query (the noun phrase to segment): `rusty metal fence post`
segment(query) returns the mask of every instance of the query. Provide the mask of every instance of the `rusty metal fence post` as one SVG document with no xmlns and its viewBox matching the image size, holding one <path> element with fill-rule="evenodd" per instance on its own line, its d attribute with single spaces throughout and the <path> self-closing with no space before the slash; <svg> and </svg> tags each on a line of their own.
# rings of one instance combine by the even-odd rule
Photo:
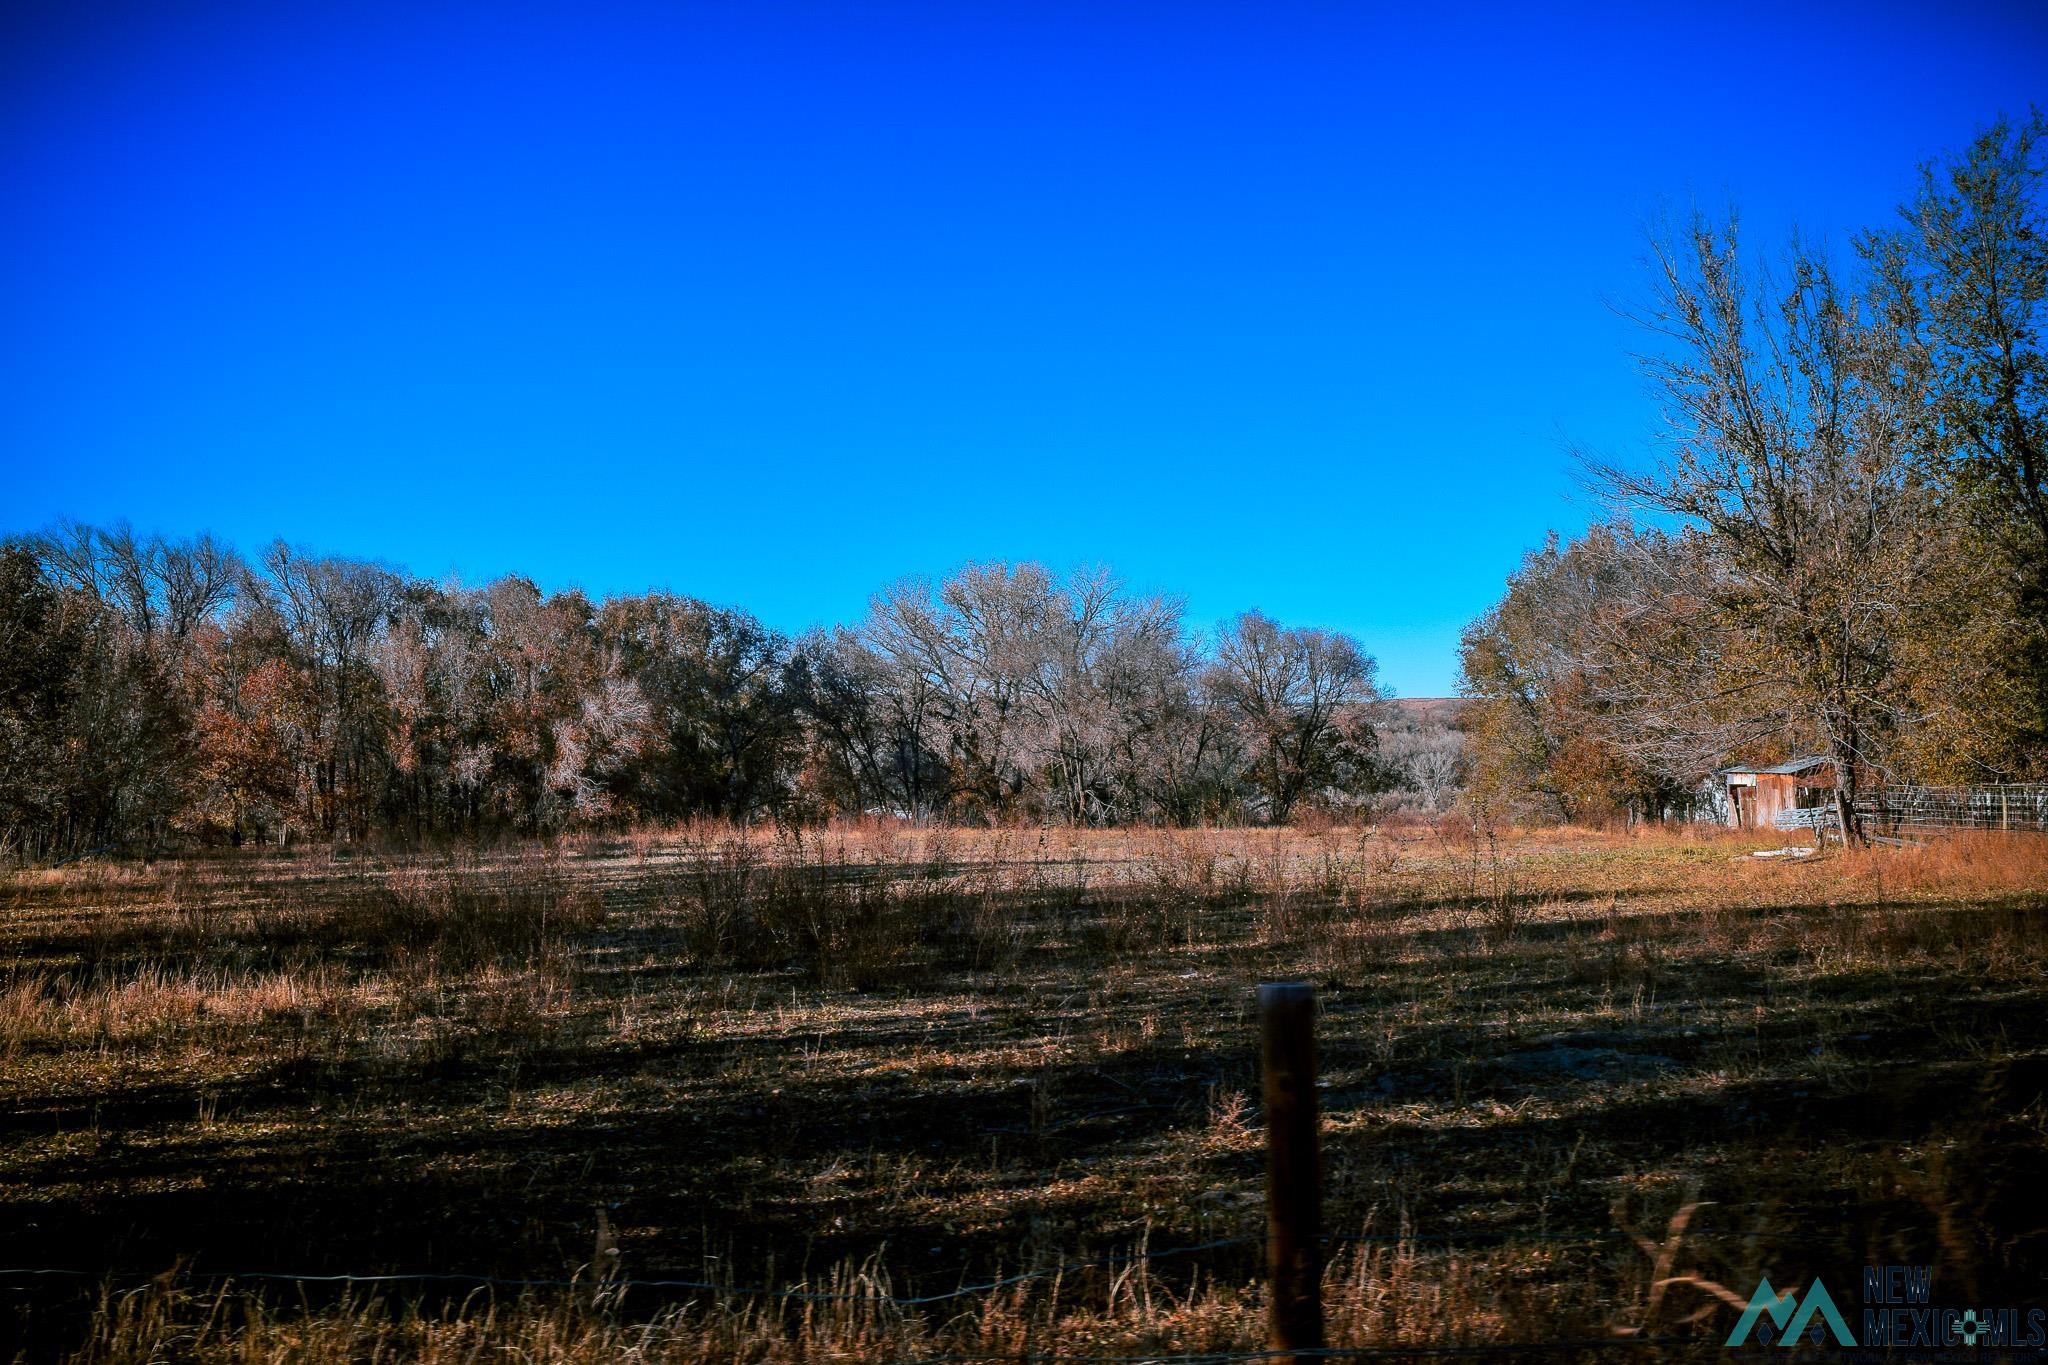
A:
<svg viewBox="0 0 2048 1365">
<path fill-rule="evenodd" d="M 1259 986 L 1263 1096 L 1268 1152 L 1268 1260 L 1271 1303 L 1269 1346 L 1276 1350 L 1321 1348 L 1324 1344 L 1321 1292 L 1321 1163 L 1315 1041 L 1315 1000 L 1313 988 L 1305 983 L 1272 983 Z"/>
</svg>

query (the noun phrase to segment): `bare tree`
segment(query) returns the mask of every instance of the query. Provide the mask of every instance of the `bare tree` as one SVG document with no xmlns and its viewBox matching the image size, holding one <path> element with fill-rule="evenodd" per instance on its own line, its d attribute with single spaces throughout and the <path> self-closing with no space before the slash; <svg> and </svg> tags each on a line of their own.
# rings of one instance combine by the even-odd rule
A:
<svg viewBox="0 0 2048 1365">
<path fill-rule="evenodd" d="M 265 554 L 262 561 L 271 607 L 315 684 L 312 744 L 315 813 L 325 833 L 346 830 L 353 838 L 365 838 L 376 798 L 375 771 L 384 756 L 384 727 L 377 711 L 381 694 L 370 651 L 395 596 L 399 581 L 389 570 L 363 561 L 306 555 L 278 541 Z"/>
<path fill-rule="evenodd" d="M 973 564 L 939 582 L 904 582 L 876 597 L 865 626 L 791 643 L 747 614 L 661 591 L 593 603 L 512 575 L 476 589 L 411 581 L 375 564 L 271 545 L 253 570 L 209 537 L 179 541 L 65 523 L 15 549 L 8 564 L 9 629 L 44 642 L 22 705 L 6 702 L 0 728 L 39 758 L 0 765 L 0 803 L 16 846 L 54 847 L 101 830 L 159 837 L 174 825 L 235 840 L 311 827 L 332 837 L 604 822 L 621 817 L 885 810 L 1095 823 L 1202 818 L 1241 810 L 1248 783 L 1258 782 L 1276 819 L 1307 795 L 1359 791 L 1372 779 L 1372 730 L 1354 704 L 1370 697 L 1371 662 L 1344 637 L 1245 618 L 1228 639 L 1236 665 L 1269 655 L 1275 674 L 1213 669 L 1185 630 L 1178 601 L 1132 593 L 1102 568 L 1055 575 L 1038 564 Z M 57 717 L 27 714 L 69 694 Z M 51 753 L 81 756 L 70 769 L 45 761 Z"/>
<path fill-rule="evenodd" d="M 181 642 L 228 604 L 245 573 L 239 557 L 208 534 L 182 541 L 139 535 L 125 521 L 105 530 L 66 520 L 30 540 L 41 559 L 57 580 L 104 601 L 119 611 L 132 630 L 148 640 L 161 633 Z"/>
<path fill-rule="evenodd" d="M 1098 823 L 1128 816 L 1133 774 L 1119 771 L 1119 762 L 1136 753 L 1137 731 L 1147 726 L 1146 706 L 1168 681 L 1164 675 L 1185 665 L 1177 650 L 1181 624 L 1178 605 L 1161 598 L 1132 599 L 1106 569 L 1079 570 L 1054 587 L 1039 618 L 1042 633 L 1031 654 L 1025 701 L 1032 724 L 1027 732 L 1033 776 L 1042 776 L 1051 807 L 1069 821 Z"/>
<path fill-rule="evenodd" d="M 1284 822 L 1302 798 L 1329 784 L 1355 789 L 1370 781 L 1360 769 L 1370 763 L 1373 734 L 1362 707 L 1378 698 L 1375 662 L 1348 636 L 1322 629 L 1282 627 L 1258 612 L 1248 612 L 1227 623 L 1221 630 L 1208 685 L 1235 716 L 1249 751 L 1253 779 L 1264 797 L 1267 819 Z"/>
<path fill-rule="evenodd" d="M 919 738 L 947 755 L 956 794 L 989 815 L 1009 813 L 1024 787 L 1021 746 L 1031 719 L 1026 707 L 1055 594 L 1051 578 L 1040 565 L 972 565 L 940 584 L 914 579 L 895 585 L 874 600 L 866 630 L 867 641 L 903 679 L 930 699 L 919 715 L 929 732 Z"/>
</svg>

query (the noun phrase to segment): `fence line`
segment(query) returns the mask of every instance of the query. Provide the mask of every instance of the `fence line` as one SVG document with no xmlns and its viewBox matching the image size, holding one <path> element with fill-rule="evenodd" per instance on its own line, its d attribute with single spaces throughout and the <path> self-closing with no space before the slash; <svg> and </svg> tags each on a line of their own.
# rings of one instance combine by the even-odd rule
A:
<svg viewBox="0 0 2048 1365">
<path fill-rule="evenodd" d="M 1870 830 L 1891 834 L 1969 830 L 2048 832 L 2048 784 L 2000 784 L 1966 787 L 1894 786 L 1859 793 L 1852 805 L 1858 822 Z M 1774 829 L 1831 831 L 1838 827 L 1838 810 L 1831 804 L 1782 810 L 1771 817 Z"/>
<path fill-rule="evenodd" d="M 770 1288 L 685 1279 L 586 1278 L 582 1279 L 516 1278 L 464 1272 L 318 1273 L 176 1269 L 159 1273 L 81 1270 L 73 1268 L 0 1268 L 0 1280 L 35 1277 L 104 1279 L 143 1283 L 166 1279 L 218 1282 L 242 1280 L 312 1284 L 449 1283 L 515 1288 L 636 1290 L 640 1289 L 689 1290 L 741 1297 L 753 1297 L 805 1302 L 884 1302 L 897 1307 L 925 1306 L 1076 1271 L 1151 1262 L 1264 1241 L 1259 1236 L 1238 1236 L 1142 1253 L 1123 1253 L 1054 1265 L 937 1293 L 914 1295 Z M 1351 1234 L 1322 1238 L 1330 1245 L 1459 1245 L 1526 1242 L 1550 1245 L 1602 1245 L 1620 1234 L 1578 1235 L 1477 1232 L 1469 1234 Z"/>
<path fill-rule="evenodd" d="M 28 1278 L 73 1278 L 146 1283 L 163 1280 L 220 1282 L 242 1280 L 310 1284 L 441 1283 L 543 1289 L 688 1290 L 726 1295 L 806 1302 L 860 1301 L 912 1307 L 939 1303 L 1076 1271 L 1145 1263 L 1264 1242 L 1260 1235 L 1243 1235 L 1152 1251 L 1123 1253 L 1058 1264 L 932 1294 L 900 1296 L 875 1293 L 770 1288 L 675 1278 L 590 1278 L 576 1279 L 504 1277 L 472 1272 L 307 1273 L 272 1271 L 212 1271 L 176 1268 L 161 1272 L 91 1270 L 57 1267 L 0 1267 L 0 1281 Z M 1543 1233 L 1508 1229 L 1477 1229 L 1433 1234 L 1416 1232 L 1329 1234 L 1318 1239 L 1326 1247 L 1360 1246 L 1456 1248 L 1493 1245 L 1600 1246 L 1628 1236 L 1621 1228 L 1586 1234 Z M 1770 1232 L 1772 1241 L 1828 1243 L 1832 1238 Z M 1771 1200 L 1731 1204 L 1709 1201 L 1709 1206 L 1730 1209 L 1777 1207 Z M 962 1266 L 955 1273 L 963 1278 L 970 1268 Z"/>
<path fill-rule="evenodd" d="M 687 1288 L 800 1301 L 850 1300 L 916 1306 L 984 1292 L 1063 1271 L 1139 1262 L 1263 1240 L 1244 1236 L 1151 1253 L 1073 1263 L 935 1295 L 904 1298 L 878 1294 L 824 1293 L 754 1289 L 683 1280 L 564 1280 L 516 1279 L 470 1274 L 428 1272 L 368 1275 L 174 1271 L 155 1275 L 122 1275 L 63 1268 L 0 1268 L 0 1280 L 28 1277 L 67 1277 L 148 1283 L 166 1279 L 219 1281 L 256 1280 L 313 1283 L 453 1282 L 510 1287 L 552 1287 L 607 1291 L 637 1287 Z M 905 1365 L 1235 1365 L 1239 1362 L 1523 1356 L 1561 1352 L 1711 1344 L 1705 1337 L 1619 1335 L 1608 1338 L 1517 1343 L 1392 1345 L 1116 1355 L 1027 1354 L 948 1354 L 910 1359 Z M 1361 1242 L 1382 1240 L 1361 1236 L 1326 1240 Z M 1602 1239 L 1537 1239 L 1589 1241 Z"/>
<path fill-rule="evenodd" d="M 1552 1342 L 1301 1348 L 1193 1353 L 1163 1353 L 1124 1355 L 1020 1354 L 1012 1355 L 951 1354 L 910 1359 L 904 1365 L 965 1365 L 969 1362 L 983 1362 L 989 1365 L 1233 1365 L 1237 1362 L 1282 1361 L 1293 1359 L 1338 1360 L 1522 1356 L 1558 1352 L 1713 1344 L 1709 1337 L 1630 1336 L 1589 1339 L 1561 1340 Z"/>
<path fill-rule="evenodd" d="M 1859 819 L 1894 832 L 1904 829 L 1950 830 L 1961 829 L 2048 832 L 2048 782 L 1955 787 L 1907 786 L 1881 788 L 1859 796 L 1854 806 Z"/>
<path fill-rule="evenodd" d="M 0 1279 L 19 1277 L 66 1277 L 120 1279 L 144 1283 L 166 1278 L 215 1282 L 246 1280 L 310 1284 L 457 1283 L 512 1288 L 544 1288 L 600 1290 L 677 1289 L 804 1302 L 884 1302 L 897 1307 L 925 1306 L 1079 1270 L 1147 1262 L 1259 1241 L 1254 1237 L 1235 1237 L 1153 1252 L 1113 1255 L 1080 1262 L 1068 1262 L 935 1294 L 908 1296 L 839 1291 L 817 1291 L 729 1285 L 686 1279 L 631 1279 L 594 1276 L 582 1279 L 527 1279 L 458 1272 L 428 1272 L 307 1274 L 263 1271 L 212 1271 L 178 1270 L 152 1275 L 141 1272 L 99 1272 L 62 1268 L 0 1268 Z"/>
</svg>

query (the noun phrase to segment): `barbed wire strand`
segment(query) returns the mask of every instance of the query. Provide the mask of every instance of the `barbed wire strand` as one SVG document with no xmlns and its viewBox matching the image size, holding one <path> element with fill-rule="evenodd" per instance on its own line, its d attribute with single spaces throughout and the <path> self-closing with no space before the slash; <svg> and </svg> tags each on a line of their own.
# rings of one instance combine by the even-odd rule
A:
<svg viewBox="0 0 2048 1365">
<path fill-rule="evenodd" d="M 1618 1336 L 1607 1338 L 1518 1343 L 1388 1345 L 1355 1347 L 1296 1348 L 1198 1353 L 1161 1353 L 1122 1355 L 1018 1354 L 949 1354 L 906 1359 L 901 1365 L 1051 1365 L 1234 1365 L 1238 1362 L 1302 1359 L 1331 1360 L 1482 1357 L 1688 1345 L 1711 1345 L 1709 1339 L 1698 1337 L 1670 1337 Z"/>
<path fill-rule="evenodd" d="M 239 1280 L 308 1284 L 343 1284 L 448 1283 L 522 1289 L 677 1290 L 801 1302 L 869 1302 L 901 1307 L 927 1306 L 1077 1271 L 1151 1262 L 1264 1241 L 1261 1236 L 1238 1236 L 1142 1253 L 1122 1253 L 1062 1263 L 925 1295 L 893 1295 L 874 1292 L 780 1289 L 677 1278 L 611 1278 L 597 1275 L 578 1279 L 506 1277 L 467 1272 L 312 1273 L 269 1271 L 211 1271 L 180 1269 L 155 1273 L 28 1267 L 0 1268 L 0 1281 L 30 1278 L 75 1278 L 146 1283 L 163 1280 L 222 1282 Z M 1351 1245 L 1388 1246 L 1421 1245 L 1451 1247 L 1486 1244 L 1599 1245 L 1621 1238 L 1619 1231 L 1588 1235 L 1546 1234 L 1497 1229 L 1444 1233 L 1332 1234 L 1322 1240 L 1331 1247 Z M 955 1273 L 964 1277 L 969 1268 L 963 1266 Z"/>
<path fill-rule="evenodd" d="M 902 1365 L 1239 1365 L 1243 1362 L 1292 1359 L 1361 1360 L 1514 1356 L 1703 1343 L 1702 1338 L 1632 1336 L 1520 1343 L 1432 1344 L 1112 1355 L 1034 1354 L 946 1354 L 906 1359 Z M 537 1280 L 448 1273 L 421 1273 L 378 1275 L 296 1275 L 273 1272 L 170 1272 L 173 1278 L 225 1281 L 248 1279 L 310 1283 L 456 1282 L 517 1287 L 585 1288 L 607 1290 L 638 1286 L 704 1289 L 805 1301 L 836 1300 L 886 1301 L 902 1307 L 937 1302 L 1067 1270 L 1157 1258 L 1257 1240 L 1240 1238 L 1132 1257 L 1108 1258 L 1048 1269 L 943 1294 L 905 1298 L 891 1296 L 750 1289 L 685 1280 Z M 98 1275 L 94 1272 L 60 1268 L 0 1268 L 0 1278 L 33 1277 L 128 1278 L 150 1283 L 167 1276 Z"/>
<path fill-rule="evenodd" d="M 581 1279 L 527 1279 L 458 1272 L 425 1272 L 308 1274 L 270 1271 L 219 1271 L 175 1270 L 152 1275 L 144 1272 L 100 1272 L 63 1268 L 0 1268 L 0 1278 L 59 1277 L 117 1280 L 145 1283 L 163 1279 L 219 1281 L 248 1280 L 310 1284 L 457 1283 L 513 1288 L 551 1288 L 608 1291 L 635 1289 L 678 1289 L 805 1302 L 884 1302 L 897 1307 L 926 1306 L 1073 1271 L 1159 1260 L 1261 1241 L 1254 1237 L 1236 1237 L 1139 1254 L 1119 1254 L 1078 1262 L 1068 1262 L 938 1293 L 902 1296 L 873 1292 L 819 1291 L 730 1285 L 687 1279 L 639 1279 L 593 1276 Z"/>
</svg>

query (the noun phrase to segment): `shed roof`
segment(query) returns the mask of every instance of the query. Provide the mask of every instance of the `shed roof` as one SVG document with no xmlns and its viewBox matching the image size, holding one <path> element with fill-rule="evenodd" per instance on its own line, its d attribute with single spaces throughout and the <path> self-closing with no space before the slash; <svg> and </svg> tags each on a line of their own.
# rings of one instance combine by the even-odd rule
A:
<svg viewBox="0 0 2048 1365">
<path fill-rule="evenodd" d="M 1759 767 L 1743 765 L 1734 765 L 1721 769 L 1722 773 L 1744 773 L 1764 775 L 1796 775 L 1832 763 L 1829 755 L 1808 755 L 1775 765 Z"/>
</svg>

